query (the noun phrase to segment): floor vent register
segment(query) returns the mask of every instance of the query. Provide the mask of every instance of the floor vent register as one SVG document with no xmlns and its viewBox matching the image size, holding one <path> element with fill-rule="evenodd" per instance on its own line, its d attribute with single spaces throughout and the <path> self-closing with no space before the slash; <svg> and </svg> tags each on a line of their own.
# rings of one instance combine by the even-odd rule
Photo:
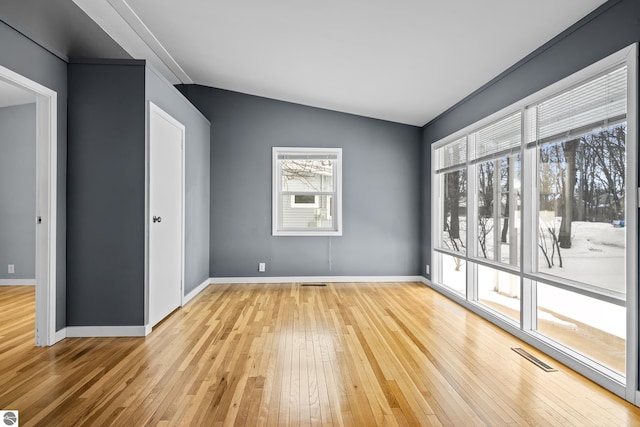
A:
<svg viewBox="0 0 640 427">
<path fill-rule="evenodd" d="M 521 348 L 510 348 L 514 351 L 519 354 L 523 357 L 542 369 L 547 372 L 553 372 L 558 371 L 542 361 L 525 350 Z"/>
</svg>

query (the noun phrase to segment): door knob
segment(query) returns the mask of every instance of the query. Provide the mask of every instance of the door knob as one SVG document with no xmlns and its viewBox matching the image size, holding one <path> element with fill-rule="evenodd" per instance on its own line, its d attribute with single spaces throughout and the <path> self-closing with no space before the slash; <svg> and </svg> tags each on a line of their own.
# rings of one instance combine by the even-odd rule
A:
<svg viewBox="0 0 640 427">
<path fill-rule="evenodd" d="M 162 220 L 162 218 L 158 216 L 153 216 L 153 222 L 156 223 L 160 223 Z"/>
</svg>

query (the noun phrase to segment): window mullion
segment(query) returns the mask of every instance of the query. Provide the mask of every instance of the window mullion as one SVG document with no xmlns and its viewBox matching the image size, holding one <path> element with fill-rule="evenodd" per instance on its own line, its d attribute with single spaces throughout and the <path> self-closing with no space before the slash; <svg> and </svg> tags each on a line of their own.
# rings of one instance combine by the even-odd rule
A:
<svg viewBox="0 0 640 427">
<path fill-rule="evenodd" d="M 517 196 L 518 187 L 516 189 L 516 160 L 515 155 L 510 155 L 508 158 L 509 167 L 508 168 L 508 183 L 509 192 L 507 196 L 509 200 L 509 208 L 507 213 L 509 220 L 509 264 L 516 266 L 518 265 L 518 248 L 520 244 L 518 240 L 518 234 L 517 230 L 521 228 L 520 224 L 517 223 L 516 218 L 517 204 L 520 199 Z M 523 159 L 521 155 L 519 159 Z"/>
<path fill-rule="evenodd" d="M 466 210 L 467 218 L 467 252 L 468 260 L 474 257 L 478 256 L 478 229 L 478 211 L 477 164 L 471 164 L 468 160 L 466 173 L 467 177 L 467 206 Z M 467 299 L 471 301 L 478 301 L 477 264 L 471 263 L 467 261 L 466 271 L 467 275 L 466 291 Z M 476 134 L 469 134 L 467 141 L 467 146 L 468 152 L 475 152 Z M 470 159 L 469 154 L 466 159 Z"/>
<path fill-rule="evenodd" d="M 467 254 L 470 258 L 478 256 L 478 232 L 477 228 L 478 222 L 478 190 L 477 183 L 478 165 L 476 164 L 467 163 L 467 237 Z M 471 134 L 468 138 L 468 147 L 472 147 L 475 146 L 476 140 L 476 134 Z"/>
<path fill-rule="evenodd" d="M 535 108 L 524 109 L 522 128 L 523 142 L 521 149 L 522 166 L 521 179 L 521 255 L 521 272 L 532 274 L 537 268 L 538 215 L 537 166 L 536 148 L 527 148 L 528 137 L 535 135 L 535 129 L 531 129 L 536 125 L 536 114 Z M 521 329 L 526 330 L 537 330 L 537 296 L 535 282 L 525 278 L 521 278 L 522 297 L 521 302 Z"/>
<path fill-rule="evenodd" d="M 523 273 L 532 273 L 537 272 L 537 268 L 538 214 L 537 216 L 538 209 L 537 202 L 538 198 L 537 181 L 537 158 L 535 148 L 524 148 L 526 141 L 522 149 L 523 166 L 521 179 L 522 181 L 521 189 L 522 193 L 521 201 L 522 221 L 522 268 Z M 531 135 L 532 130 L 527 128 L 531 125 L 530 120 L 525 120 L 523 124 L 524 130 L 524 135 Z M 526 109 L 525 114 L 534 114 L 533 109 Z"/>
<path fill-rule="evenodd" d="M 494 192 L 493 197 L 493 242 L 494 248 L 493 252 L 495 261 L 501 262 L 501 238 L 500 227 L 501 229 L 500 217 L 502 205 L 501 182 L 501 175 L 502 173 L 501 160 L 496 158 L 493 162 L 494 163 L 493 188 Z"/>
</svg>

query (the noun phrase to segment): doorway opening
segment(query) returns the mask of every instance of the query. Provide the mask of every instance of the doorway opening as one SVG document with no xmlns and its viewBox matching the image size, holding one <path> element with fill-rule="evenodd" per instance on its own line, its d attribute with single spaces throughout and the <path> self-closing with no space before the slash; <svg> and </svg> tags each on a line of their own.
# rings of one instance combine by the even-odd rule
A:
<svg viewBox="0 0 640 427">
<path fill-rule="evenodd" d="M 56 216 L 57 202 L 57 93 L 50 89 L 0 65 L 0 82 L 3 86 L 15 89 L 35 102 L 35 157 L 35 182 L 36 188 L 35 215 L 32 219 L 35 224 L 35 345 L 40 346 L 50 346 L 64 337 L 56 335 L 56 234 L 57 220 Z"/>
</svg>

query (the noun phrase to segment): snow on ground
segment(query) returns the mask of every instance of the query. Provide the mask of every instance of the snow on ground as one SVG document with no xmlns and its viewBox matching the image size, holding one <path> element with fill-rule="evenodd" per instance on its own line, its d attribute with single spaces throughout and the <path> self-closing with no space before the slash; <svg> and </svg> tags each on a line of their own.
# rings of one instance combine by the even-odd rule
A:
<svg viewBox="0 0 640 427">
<path fill-rule="evenodd" d="M 541 252 L 539 256 L 539 272 L 565 278 L 606 289 L 626 293 L 625 270 L 625 228 L 617 227 L 607 223 L 572 222 L 572 247 L 568 249 L 561 249 L 561 253 L 564 267 L 560 268 L 557 252 L 554 261 L 554 266 L 550 269 Z M 560 218 L 556 218 L 556 230 L 560 229 Z M 552 244 L 549 239 L 548 246 Z"/>
<path fill-rule="evenodd" d="M 540 250 L 539 256 L 539 272 L 551 275 L 622 293 L 626 293 L 625 266 L 625 228 L 614 226 L 608 223 L 576 222 L 572 222 L 572 247 L 568 249 L 561 249 L 563 267 L 559 268 L 559 260 L 556 252 L 553 268 L 549 268 Z M 571 323 L 553 316 L 554 312 L 568 318 L 622 338 L 626 337 L 626 308 L 548 285 L 538 284 L 538 303 L 539 307 L 538 316 L 543 319 L 566 325 Z M 478 268 L 479 287 L 481 298 L 515 310 L 520 310 L 518 277 L 503 273 L 498 274 L 491 268 Z M 459 271 L 455 271 L 454 257 L 443 255 L 443 283 L 464 295 L 466 272 L 466 265 L 462 265 Z M 555 230 L 560 229 L 560 217 L 548 222 L 543 226 L 552 226 L 555 221 Z M 508 246 L 503 244 L 502 254 L 508 253 Z M 493 291 L 499 287 L 502 292 Z M 551 248 L 550 238 L 547 246 Z"/>
</svg>

